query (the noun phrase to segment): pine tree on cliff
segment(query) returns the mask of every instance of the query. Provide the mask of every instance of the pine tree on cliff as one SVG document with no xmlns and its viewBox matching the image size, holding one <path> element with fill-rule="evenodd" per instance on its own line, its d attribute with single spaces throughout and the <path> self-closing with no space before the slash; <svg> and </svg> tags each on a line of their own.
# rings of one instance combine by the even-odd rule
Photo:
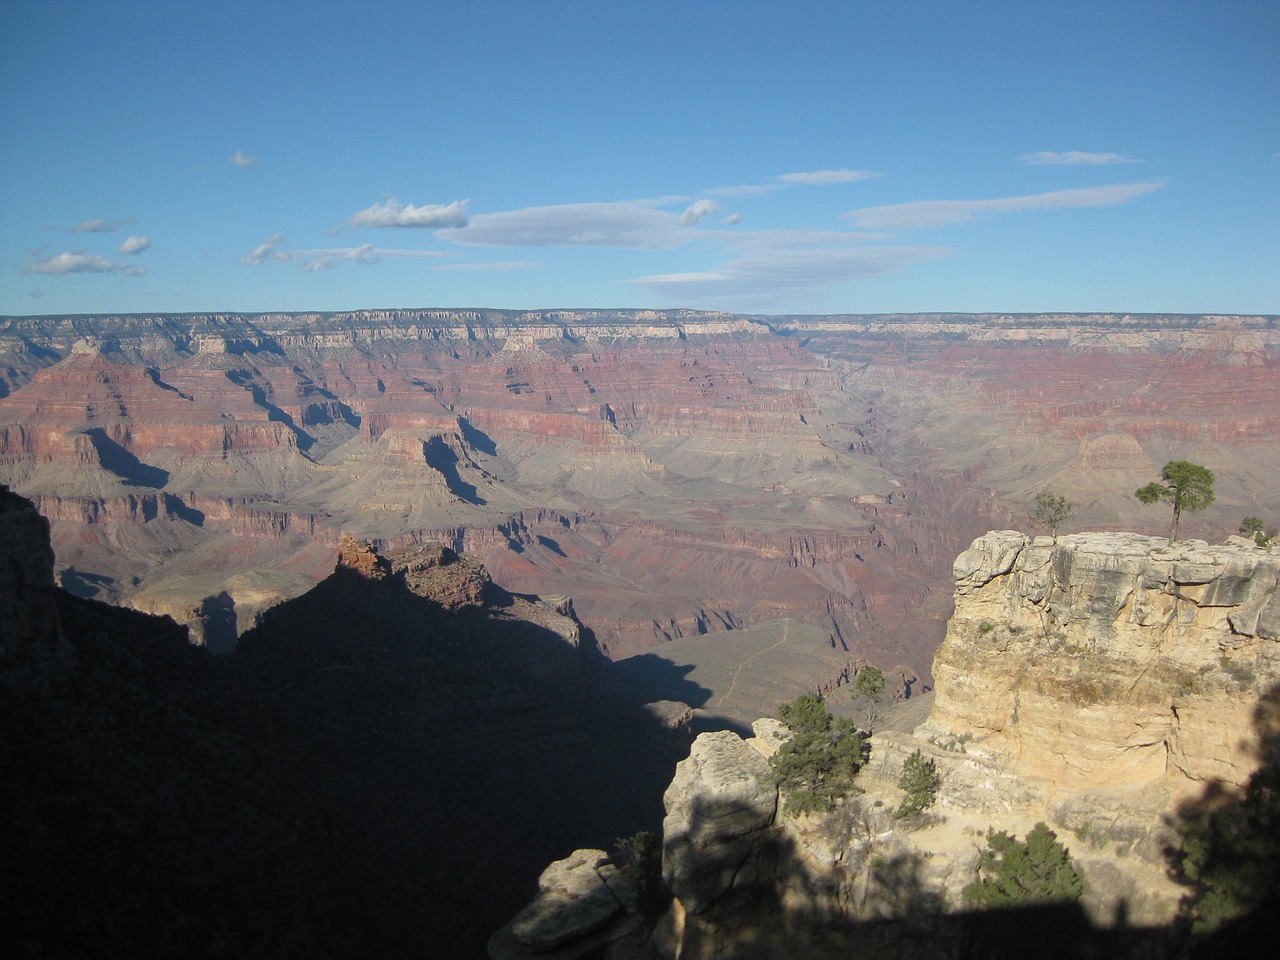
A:
<svg viewBox="0 0 1280 960">
<path fill-rule="evenodd" d="M 1134 495 L 1144 504 L 1152 504 L 1162 500 L 1171 502 L 1173 507 L 1172 524 L 1168 542 L 1171 546 L 1176 540 L 1182 510 L 1199 511 L 1213 503 L 1215 498 L 1213 490 L 1214 474 L 1207 468 L 1185 461 L 1169 461 L 1161 471 L 1162 482 L 1154 481 L 1137 490 Z"/>
</svg>

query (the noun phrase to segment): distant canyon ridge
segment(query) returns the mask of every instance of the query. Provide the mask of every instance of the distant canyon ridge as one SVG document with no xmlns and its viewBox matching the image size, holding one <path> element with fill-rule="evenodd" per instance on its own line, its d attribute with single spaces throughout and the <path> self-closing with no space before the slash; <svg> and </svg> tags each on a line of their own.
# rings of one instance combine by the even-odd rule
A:
<svg viewBox="0 0 1280 960">
<path fill-rule="evenodd" d="M 604 652 L 615 660 L 674 650 L 724 712 L 742 717 L 774 709 L 768 702 L 836 682 L 851 665 L 866 661 L 925 682 L 949 612 L 952 559 L 988 528 L 1026 528 L 1027 505 L 1044 489 L 1070 498 L 1076 511 L 1064 529 L 1166 530 L 1167 514 L 1132 497 L 1170 459 L 1192 460 L 1216 472 L 1217 503 L 1183 520 L 1182 536 L 1221 540 L 1249 514 L 1280 523 L 1280 316 L 1106 314 L 753 316 L 687 311 L 422 309 L 311 313 L 0 317 L 0 478 L 50 518 L 59 579 L 71 591 L 174 617 L 213 650 L 226 649 L 271 605 L 304 592 L 330 572 L 343 535 L 364 538 L 385 551 L 433 540 L 482 561 L 495 581 L 512 592 L 568 597 Z M 755 679 L 742 679 L 698 652 L 735 650 L 756 663 Z"/>
</svg>

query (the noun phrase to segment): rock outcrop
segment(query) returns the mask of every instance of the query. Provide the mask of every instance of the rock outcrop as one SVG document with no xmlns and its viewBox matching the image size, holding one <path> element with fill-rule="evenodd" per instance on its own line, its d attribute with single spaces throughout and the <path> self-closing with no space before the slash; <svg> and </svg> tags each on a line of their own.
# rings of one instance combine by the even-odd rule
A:
<svg viewBox="0 0 1280 960">
<path fill-rule="evenodd" d="M 1041 820 L 1057 832 L 1084 873 L 1090 888 L 1079 905 L 1033 922 L 1056 923 L 1082 942 L 1037 948 L 1125 956 L 1164 955 L 1176 937 L 1171 924 L 1184 889 L 1171 881 L 1170 855 L 1179 818 L 1200 807 L 1233 803 L 1260 762 L 1276 763 L 1274 703 L 1280 695 L 1280 556 L 1239 537 L 1217 546 L 1115 533 L 1029 538 L 1012 530 L 982 535 L 955 560 L 955 611 L 935 662 L 936 692 L 931 715 L 913 733 L 877 731 L 855 794 L 827 814 L 783 817 L 775 790 L 764 779 L 768 757 L 786 733 L 776 721 L 758 720 L 751 741 L 725 731 L 700 735 L 665 795 L 664 876 L 674 901 L 652 934 L 654 950 L 667 958 L 847 956 L 853 942 L 899 956 L 969 956 L 984 926 L 961 893 L 976 876 L 983 837 L 991 829 L 1022 835 Z M 916 749 L 935 764 L 941 779 L 936 803 L 924 814 L 899 821 L 892 814 L 904 796 L 897 783 L 905 760 Z"/>
<path fill-rule="evenodd" d="M 1183 793 L 1213 779 L 1240 786 L 1259 761 L 1250 723 L 1258 695 L 1280 676 L 1280 557 L 1238 537 L 1220 547 L 1193 540 L 1168 546 L 1163 540 L 1129 534 L 1084 534 L 1031 540 L 1012 530 L 982 536 L 956 560 L 956 608 L 933 666 L 938 692 L 932 715 L 918 733 L 940 741 L 964 736 L 968 752 L 1000 760 L 1013 773 L 1054 783 L 1059 790 L 1139 787 L 1159 780 Z"/>
</svg>

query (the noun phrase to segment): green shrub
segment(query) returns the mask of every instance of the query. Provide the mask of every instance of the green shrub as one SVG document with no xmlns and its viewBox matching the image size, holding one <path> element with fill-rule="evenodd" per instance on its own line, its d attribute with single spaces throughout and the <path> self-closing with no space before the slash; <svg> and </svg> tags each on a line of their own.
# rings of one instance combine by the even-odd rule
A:
<svg viewBox="0 0 1280 960">
<path fill-rule="evenodd" d="M 986 849 L 982 852 L 979 867 L 979 877 L 961 891 L 966 900 L 984 906 L 1037 905 L 1071 902 L 1080 898 L 1087 890 L 1087 884 L 1081 872 L 1053 831 L 1040 821 L 1028 834 L 1025 843 L 1002 831 L 989 830 Z"/>
<path fill-rule="evenodd" d="M 931 806 L 935 801 L 940 782 L 935 763 L 932 759 L 925 759 L 921 750 L 917 748 L 904 763 L 898 786 L 907 793 L 893 816 L 900 819 L 916 815 Z"/>
<path fill-rule="evenodd" d="M 866 758 L 867 748 L 851 719 L 832 717 L 820 696 L 807 694 L 779 707 L 779 719 L 790 729 L 792 736 L 770 759 L 769 779 L 783 791 L 786 797 L 785 812 L 792 814 L 826 811 L 853 788 L 853 780 Z"/>
</svg>

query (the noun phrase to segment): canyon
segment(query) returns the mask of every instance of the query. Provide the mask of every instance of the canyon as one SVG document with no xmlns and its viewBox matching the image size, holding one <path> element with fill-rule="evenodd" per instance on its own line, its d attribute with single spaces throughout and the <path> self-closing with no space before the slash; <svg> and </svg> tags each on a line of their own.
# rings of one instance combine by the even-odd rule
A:
<svg viewBox="0 0 1280 960">
<path fill-rule="evenodd" d="M 225 653 L 274 606 L 324 579 L 343 535 L 365 539 L 384 552 L 437 541 L 480 562 L 510 592 L 569 597 L 608 658 L 631 663 L 635 682 L 677 700 L 653 675 L 710 678 L 702 710 L 745 724 L 800 690 L 830 688 L 868 661 L 897 677 L 902 689 L 927 687 L 952 600 L 943 589 L 952 559 L 982 530 L 1025 524 L 1028 503 L 1044 488 L 1071 498 L 1076 528 L 1161 530 L 1166 517 L 1130 496 L 1171 458 L 1205 463 L 1218 474 L 1216 505 L 1183 521 L 1185 535 L 1221 537 L 1249 513 L 1271 522 L 1280 512 L 1280 324 L 1276 316 L 1024 315 L 745 316 L 689 311 L 524 311 L 427 309 L 247 315 L 209 314 L 0 318 L 0 478 L 50 517 L 59 583 L 75 593 L 173 617 L 214 652 Z"/>
</svg>

